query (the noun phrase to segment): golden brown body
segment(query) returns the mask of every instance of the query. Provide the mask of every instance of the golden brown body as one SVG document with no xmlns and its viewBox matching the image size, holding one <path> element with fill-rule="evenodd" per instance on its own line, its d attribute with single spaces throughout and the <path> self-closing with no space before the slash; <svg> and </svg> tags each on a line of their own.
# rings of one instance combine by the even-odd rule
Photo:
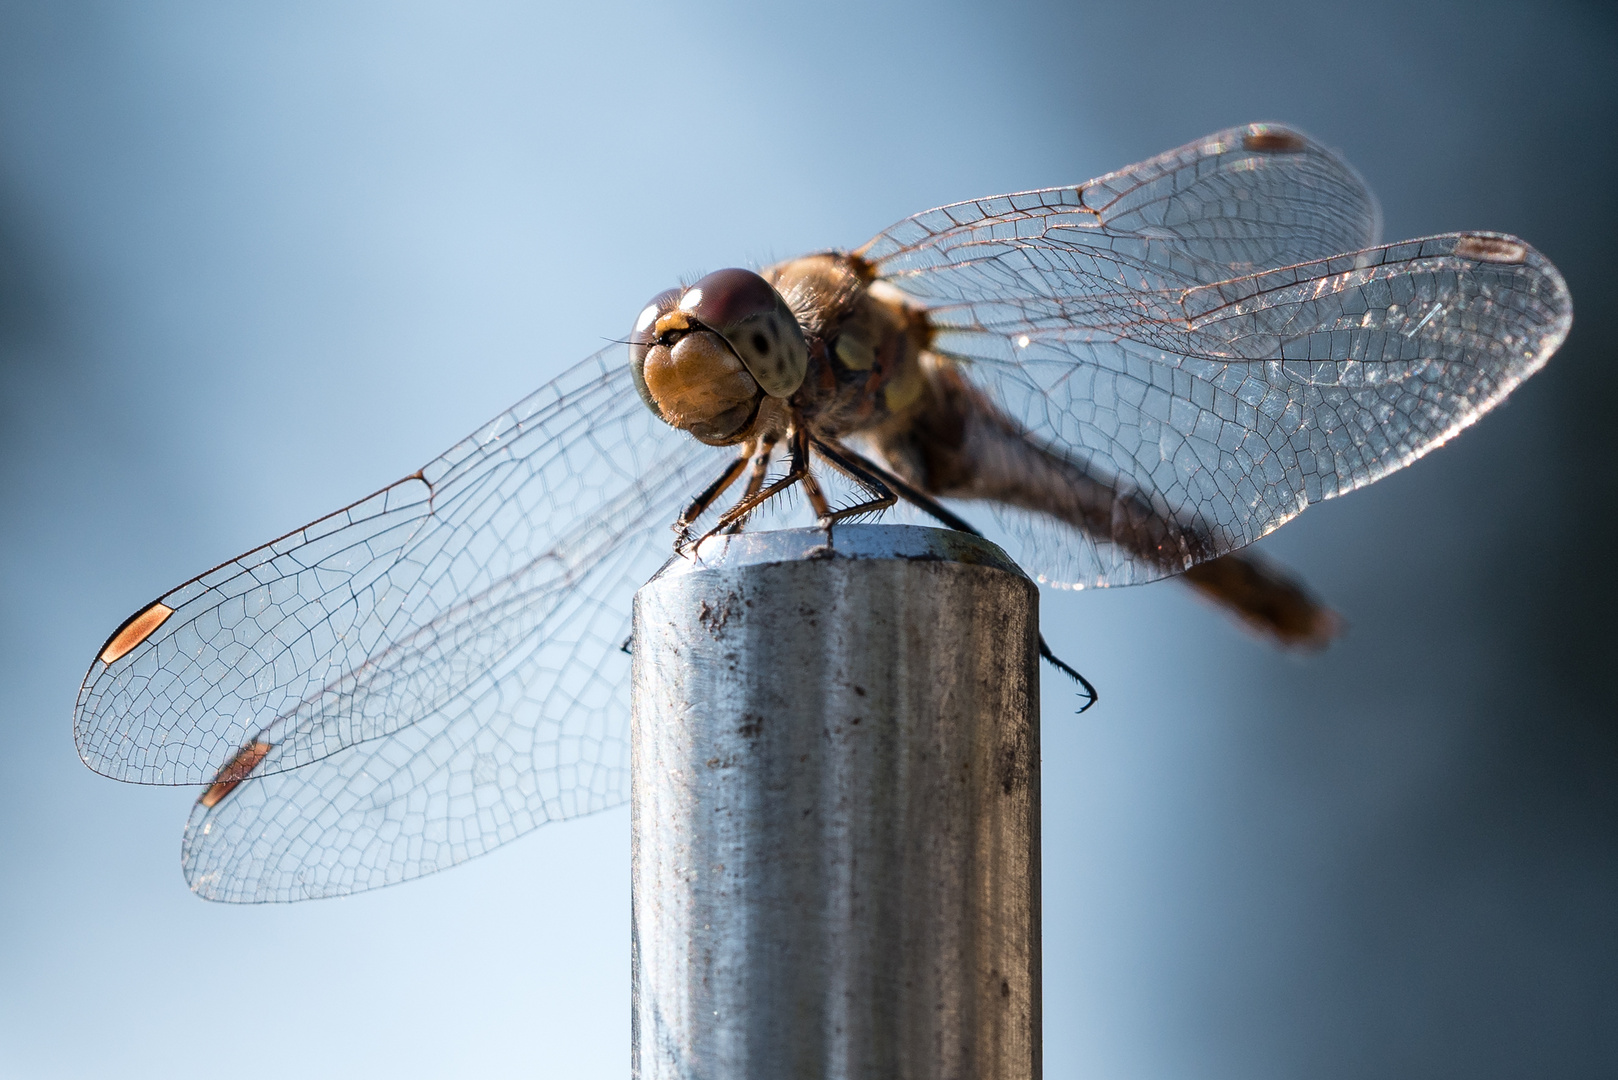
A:
<svg viewBox="0 0 1618 1080">
<path fill-rule="evenodd" d="M 1280 569 L 1256 556 L 1240 553 L 1214 558 L 1194 544 L 1195 531 L 1161 519 L 1146 501 L 1125 496 L 1081 461 L 1044 445 L 1008 417 L 966 379 L 955 363 L 928 350 L 932 334 L 925 312 L 874 276 L 857 255 L 822 253 L 777 264 L 762 273 L 798 316 L 810 348 L 807 375 L 784 409 L 763 411 L 750 438 L 787 439 L 793 423 L 805 424 L 819 440 L 836 443 L 851 436 L 866 444 L 889 472 L 929 497 L 994 501 L 1054 516 L 1088 533 L 1118 543 L 1139 558 L 1185 576 L 1187 583 L 1237 615 L 1250 627 L 1290 646 L 1321 647 L 1340 627 L 1339 619 Z"/>
</svg>

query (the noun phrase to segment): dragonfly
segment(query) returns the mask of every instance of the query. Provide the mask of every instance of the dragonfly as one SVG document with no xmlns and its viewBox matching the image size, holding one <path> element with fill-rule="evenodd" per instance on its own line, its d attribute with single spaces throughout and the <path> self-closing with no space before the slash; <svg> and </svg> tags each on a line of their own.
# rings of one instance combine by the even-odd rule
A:
<svg viewBox="0 0 1618 1080">
<path fill-rule="evenodd" d="M 1571 328 L 1571 297 L 1555 266 L 1522 239 L 1494 232 L 1459 232 L 1381 244 L 1379 206 L 1360 176 L 1334 152 L 1284 124 L 1233 127 L 1091 182 L 958 202 L 906 218 L 853 251 L 827 250 L 760 270 L 725 269 L 654 297 L 622 340 L 587 358 L 399 482 L 181 584 L 124 621 L 94 658 L 75 703 L 75 745 L 90 769 L 125 782 L 202 787 L 184 831 L 181 865 L 192 891 L 212 901 L 265 902 L 345 895 L 418 877 L 481 855 L 541 825 L 607 809 L 628 800 L 629 635 L 632 594 L 675 550 L 689 553 L 706 536 L 754 526 L 799 495 L 824 528 L 906 504 L 956 529 L 972 505 L 991 512 L 1019 563 L 1042 584 L 1071 588 L 1123 586 L 1177 576 L 1280 645 L 1319 646 L 1337 632 L 1336 616 L 1287 572 L 1244 549 L 1315 503 L 1368 484 L 1445 443 L 1547 362 Z"/>
</svg>

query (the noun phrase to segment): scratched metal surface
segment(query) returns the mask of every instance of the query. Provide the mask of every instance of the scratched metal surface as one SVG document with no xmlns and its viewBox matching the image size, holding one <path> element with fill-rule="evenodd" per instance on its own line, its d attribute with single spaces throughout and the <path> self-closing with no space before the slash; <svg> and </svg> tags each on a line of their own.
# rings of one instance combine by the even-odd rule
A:
<svg viewBox="0 0 1618 1080">
<path fill-rule="evenodd" d="M 636 596 L 631 781 L 634 956 L 634 1064 L 636 1077 L 964 1077 L 1026 1080 L 1040 1074 L 1037 590 L 993 544 L 961 534 L 913 527 L 848 526 L 827 534 L 810 528 L 708 544 L 700 561 L 676 560 Z"/>
</svg>

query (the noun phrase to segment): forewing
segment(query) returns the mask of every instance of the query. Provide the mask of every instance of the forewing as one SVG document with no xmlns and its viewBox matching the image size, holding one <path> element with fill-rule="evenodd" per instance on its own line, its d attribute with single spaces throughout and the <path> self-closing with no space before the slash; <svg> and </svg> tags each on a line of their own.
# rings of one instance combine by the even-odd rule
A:
<svg viewBox="0 0 1618 1080">
<path fill-rule="evenodd" d="M 570 581 L 517 648 L 432 715 L 379 739 L 360 743 L 288 772 L 248 779 L 213 806 L 199 800 L 187 822 L 181 864 L 192 889 L 207 899 L 234 902 L 290 901 L 358 892 L 418 877 L 475 857 L 540 825 L 619 805 L 628 798 L 629 656 L 620 649 L 630 630 L 628 605 L 633 593 L 671 553 L 667 524 L 690 489 L 676 483 L 644 508 L 650 515 Z"/>
<path fill-rule="evenodd" d="M 1181 563 L 1147 558 L 1114 537 L 1081 532 L 1040 515 L 1008 512 L 1029 569 L 1055 584 L 1120 585 L 1152 579 L 1249 544 L 1313 503 L 1366 484 L 1426 453 L 1478 418 L 1550 357 L 1571 327 L 1572 308 L 1564 281 L 1547 259 L 1519 239 L 1497 234 L 1465 233 L 1409 241 L 1188 289 L 1125 288 L 1096 266 L 1087 250 L 1054 240 L 1002 245 L 1004 279 L 992 278 L 977 302 L 944 305 L 932 311 L 938 351 L 957 358 L 1028 437 L 1119 492 L 1120 503 L 1145 504 L 1180 537 Z M 1040 267 L 1039 281 L 1043 292 L 1026 283 L 1028 267 Z"/>
<path fill-rule="evenodd" d="M 573 368 L 415 474 L 350 507 L 202 575 L 160 598 L 173 613 L 137 642 L 116 634 L 84 679 L 74 721 L 80 755 L 93 769 L 121 780 L 162 784 L 210 784 L 229 766 L 254 779 L 216 805 L 229 817 L 261 779 L 366 743 L 379 762 L 396 760 L 415 778 L 446 766 L 445 745 L 469 746 L 465 724 L 487 723 L 506 741 L 545 743 L 561 755 L 571 739 L 621 739 L 622 701 L 606 699 L 599 668 L 627 633 L 629 596 L 657 566 L 654 550 L 667 547 L 670 510 L 693 485 L 710 451 L 662 424 L 641 404 L 616 346 Z M 516 767 L 552 771 L 558 808 L 570 798 L 599 803 L 597 779 L 581 790 L 536 749 Z M 311 775 L 300 790 L 312 791 L 329 768 Z"/>
<path fill-rule="evenodd" d="M 1088 272 L 1124 290 L 1190 287 L 1369 247 L 1379 240 L 1380 214 L 1375 200 L 1358 174 L 1342 159 L 1297 131 L 1275 124 L 1254 124 L 1223 131 L 1128 168 L 1082 184 L 967 201 L 924 212 L 891 227 L 860 250 L 881 276 L 930 304 L 975 300 L 985 295 L 1064 295 L 1071 287 L 1063 266 L 1011 258 L 1011 252 L 1047 246 L 1084 255 Z"/>
</svg>

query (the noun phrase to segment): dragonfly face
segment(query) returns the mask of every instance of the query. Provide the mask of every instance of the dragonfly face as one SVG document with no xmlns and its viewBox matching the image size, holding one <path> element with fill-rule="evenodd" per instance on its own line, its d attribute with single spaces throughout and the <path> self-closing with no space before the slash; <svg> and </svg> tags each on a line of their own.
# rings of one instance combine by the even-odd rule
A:
<svg viewBox="0 0 1618 1080">
<path fill-rule="evenodd" d="M 1569 332 L 1572 304 L 1556 267 L 1519 238 L 1473 231 L 1381 244 L 1377 204 L 1353 168 L 1299 132 L 1272 124 L 1236 127 L 1087 183 L 971 200 L 907 217 L 851 253 L 821 252 L 754 272 L 729 269 L 654 298 L 636 321 L 627 365 L 617 345 L 586 360 L 397 484 L 172 589 L 122 624 L 92 661 L 75 708 L 75 742 L 89 767 L 124 781 L 200 786 L 181 854 L 188 881 L 201 896 L 230 901 L 289 900 L 354 892 L 419 876 L 470 858 L 541 824 L 621 804 L 628 796 L 626 635 L 633 593 L 668 556 L 668 526 L 742 528 L 795 485 L 824 524 L 882 510 L 901 497 L 955 528 L 971 528 L 956 509 L 981 506 L 1003 526 L 1011 553 L 1040 582 L 1070 588 L 1129 585 L 1176 575 L 1283 644 L 1320 645 L 1335 632 L 1335 618 L 1295 582 L 1242 549 L 1315 503 L 1357 489 L 1446 443 L 1545 363 Z M 839 504 L 816 479 L 828 470 L 852 480 L 864 497 Z"/>
<path fill-rule="evenodd" d="M 641 397 L 660 418 L 711 445 L 729 445 L 760 434 L 757 422 L 764 397 L 787 400 L 803 381 L 808 363 L 808 349 L 798 320 L 775 289 L 758 274 L 744 269 L 726 269 L 707 275 L 685 290 L 668 290 L 654 298 L 637 318 L 630 345 L 630 362 Z"/>
</svg>

